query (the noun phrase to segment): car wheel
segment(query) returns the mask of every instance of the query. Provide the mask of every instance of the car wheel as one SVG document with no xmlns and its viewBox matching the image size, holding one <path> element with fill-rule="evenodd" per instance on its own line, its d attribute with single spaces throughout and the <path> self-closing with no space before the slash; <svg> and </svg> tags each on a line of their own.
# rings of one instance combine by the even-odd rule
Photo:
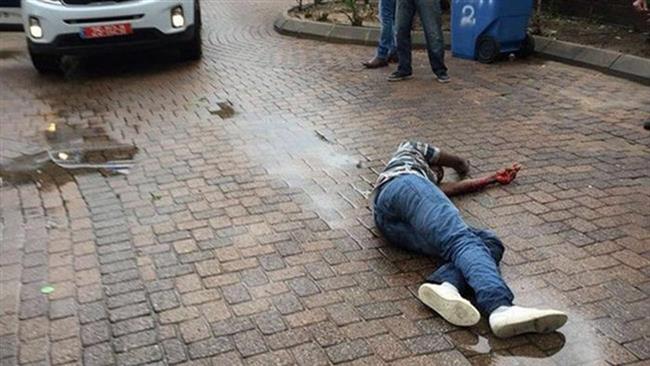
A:
<svg viewBox="0 0 650 366">
<path fill-rule="evenodd" d="M 181 55 L 183 59 L 193 61 L 200 60 L 202 56 L 202 34 L 201 30 L 202 26 L 200 6 L 198 0 L 195 4 L 195 26 L 194 35 L 192 39 L 186 43 L 181 47 Z"/>
<path fill-rule="evenodd" d="M 202 56 L 202 39 L 200 30 L 197 30 L 193 38 L 182 46 L 180 51 L 183 59 L 193 61 L 200 60 Z"/>
<path fill-rule="evenodd" d="M 55 73 L 62 73 L 61 64 L 61 56 L 57 55 L 42 54 L 38 54 L 30 52 L 30 56 L 33 64 L 37 71 L 42 74 Z"/>
</svg>

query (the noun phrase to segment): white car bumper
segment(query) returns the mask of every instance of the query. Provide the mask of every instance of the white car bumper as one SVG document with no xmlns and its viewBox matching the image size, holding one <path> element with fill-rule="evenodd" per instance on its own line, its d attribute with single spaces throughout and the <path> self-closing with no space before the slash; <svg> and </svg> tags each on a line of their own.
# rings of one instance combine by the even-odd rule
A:
<svg viewBox="0 0 650 366">
<path fill-rule="evenodd" d="M 68 43 L 80 35 L 84 27 L 111 24 L 130 23 L 135 35 L 142 35 L 146 33 L 155 34 L 157 39 L 166 35 L 175 36 L 185 33 L 194 26 L 194 0 L 138 0 L 110 3 L 100 3 L 85 5 L 73 5 L 55 4 L 38 0 L 23 0 L 23 24 L 31 45 L 39 45 L 54 44 L 58 47 L 69 47 Z M 184 27 L 174 28 L 171 23 L 171 10 L 179 5 L 183 7 L 185 22 Z M 36 38 L 29 32 L 30 18 L 37 18 L 42 30 L 42 37 Z M 81 48 L 83 42 L 79 41 L 73 45 Z M 140 37 L 134 37 L 139 41 Z"/>
</svg>

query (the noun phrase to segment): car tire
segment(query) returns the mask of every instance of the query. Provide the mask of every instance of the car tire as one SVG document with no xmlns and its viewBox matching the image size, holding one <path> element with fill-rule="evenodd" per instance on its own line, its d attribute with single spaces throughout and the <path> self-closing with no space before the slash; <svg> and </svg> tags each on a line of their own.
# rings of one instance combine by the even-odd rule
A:
<svg viewBox="0 0 650 366">
<path fill-rule="evenodd" d="M 59 55 L 40 54 L 34 53 L 30 51 L 30 57 L 34 66 L 39 73 L 44 74 L 54 74 L 62 72 L 61 65 L 61 56 Z"/>
<path fill-rule="evenodd" d="M 198 0 L 195 4 L 195 25 L 193 38 L 189 41 L 182 45 L 180 50 L 182 58 L 189 61 L 196 61 L 201 59 L 202 55 L 202 26 L 200 6 Z"/>
</svg>

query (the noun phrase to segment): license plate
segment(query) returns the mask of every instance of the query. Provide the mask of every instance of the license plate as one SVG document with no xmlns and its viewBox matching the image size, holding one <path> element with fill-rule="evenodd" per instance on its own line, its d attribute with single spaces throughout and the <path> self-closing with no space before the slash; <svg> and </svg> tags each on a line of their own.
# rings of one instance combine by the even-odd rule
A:
<svg viewBox="0 0 650 366">
<path fill-rule="evenodd" d="M 132 27 L 130 23 L 123 23 L 121 24 L 102 25 L 86 27 L 82 28 L 81 34 L 83 38 L 101 38 L 128 35 L 133 33 Z"/>
</svg>

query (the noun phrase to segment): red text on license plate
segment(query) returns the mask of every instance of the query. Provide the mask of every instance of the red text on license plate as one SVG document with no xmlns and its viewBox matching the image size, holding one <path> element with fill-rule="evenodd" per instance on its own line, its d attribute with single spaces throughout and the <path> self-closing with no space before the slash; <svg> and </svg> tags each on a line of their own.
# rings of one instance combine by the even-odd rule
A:
<svg viewBox="0 0 650 366">
<path fill-rule="evenodd" d="M 132 34 L 133 30 L 130 23 L 124 23 L 120 24 L 116 24 L 95 26 L 85 27 L 82 30 L 82 34 L 83 38 L 98 38 L 118 36 Z"/>
</svg>

